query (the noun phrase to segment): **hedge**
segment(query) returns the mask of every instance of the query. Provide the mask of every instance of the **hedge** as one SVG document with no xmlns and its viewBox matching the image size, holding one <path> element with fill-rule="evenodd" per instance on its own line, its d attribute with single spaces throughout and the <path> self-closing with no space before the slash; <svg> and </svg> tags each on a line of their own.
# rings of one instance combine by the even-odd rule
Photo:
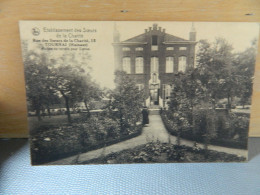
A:
<svg viewBox="0 0 260 195">
<path fill-rule="evenodd" d="M 226 139 L 214 138 L 210 140 L 210 144 L 215 145 L 226 147 L 241 149 L 247 149 L 247 139 L 240 141 L 233 140 L 231 139 Z M 180 137 L 188 140 L 195 141 L 199 143 L 203 143 L 203 137 L 194 135 L 193 134 L 192 130 L 190 129 L 191 130 L 181 132 Z M 165 113 L 163 112 L 162 111 L 161 117 L 165 127 L 170 134 L 174 136 L 176 136 L 178 135 L 176 130 L 172 128 L 171 124 L 169 124 L 168 119 Z"/>
<path fill-rule="evenodd" d="M 38 140 L 34 143 L 33 143 L 35 138 L 31 137 L 30 141 L 32 142 L 31 146 L 35 146 L 31 147 L 32 163 L 32 164 L 36 165 L 43 164 L 49 162 L 54 161 L 65 158 L 75 155 L 98 149 L 124 141 L 135 137 L 141 135 L 142 131 L 142 125 L 138 125 L 137 127 L 137 131 L 128 135 L 121 135 L 118 139 L 108 140 L 104 142 L 97 142 L 97 144 L 85 147 L 84 147 L 80 144 L 80 140 L 79 139 L 77 143 L 74 143 L 72 147 L 62 148 L 65 150 L 61 150 L 48 147 L 44 149 L 42 149 L 40 145 L 35 145 L 35 143 L 39 144 Z M 43 150 L 41 151 L 33 151 L 35 147 L 39 147 L 38 148 Z M 60 144 L 56 142 L 52 144 Z"/>
</svg>

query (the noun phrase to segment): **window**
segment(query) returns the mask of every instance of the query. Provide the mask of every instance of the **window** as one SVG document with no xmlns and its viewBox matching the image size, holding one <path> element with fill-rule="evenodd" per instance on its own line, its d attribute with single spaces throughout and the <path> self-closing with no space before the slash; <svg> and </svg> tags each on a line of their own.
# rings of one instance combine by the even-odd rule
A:
<svg viewBox="0 0 260 195">
<path fill-rule="evenodd" d="M 142 84 L 137 84 L 138 90 L 140 91 L 144 89 L 144 85 Z"/>
<path fill-rule="evenodd" d="M 186 70 L 187 63 L 187 59 L 186 56 L 180 56 L 179 58 L 179 62 L 178 71 L 183 72 L 187 71 Z"/>
<path fill-rule="evenodd" d="M 151 48 L 152 51 L 157 51 L 158 50 L 158 46 L 156 45 L 152 45 Z"/>
<path fill-rule="evenodd" d="M 152 45 L 158 45 L 158 37 L 155 35 L 153 35 L 152 38 Z"/>
<path fill-rule="evenodd" d="M 151 50 L 154 51 L 158 50 L 158 37 L 155 35 L 153 35 L 152 38 L 152 43 Z"/>
<path fill-rule="evenodd" d="M 174 58 L 172 57 L 166 57 L 166 73 L 173 73 L 174 67 Z"/>
<path fill-rule="evenodd" d="M 122 50 L 125 51 L 130 51 L 130 48 L 128 47 L 123 47 Z"/>
<path fill-rule="evenodd" d="M 179 50 L 187 50 L 187 47 L 179 47 Z"/>
<path fill-rule="evenodd" d="M 135 72 L 138 74 L 140 74 L 144 72 L 143 70 L 144 68 L 143 57 L 137 57 L 135 60 Z"/>
<path fill-rule="evenodd" d="M 169 99 L 171 95 L 172 90 L 172 86 L 168 84 L 163 84 L 163 99 Z"/>
<path fill-rule="evenodd" d="M 157 74 L 158 70 L 158 58 L 156 57 L 152 57 L 151 60 L 151 65 L 150 63 L 151 68 L 151 72 L 156 72 Z"/>
<path fill-rule="evenodd" d="M 123 71 L 124 71 L 128 74 L 132 73 L 131 72 L 131 64 L 130 57 L 124 57 L 123 60 Z"/>
<path fill-rule="evenodd" d="M 137 51 L 143 51 L 143 47 L 138 47 L 134 49 Z"/>
<path fill-rule="evenodd" d="M 165 94 L 166 98 L 169 98 L 171 95 L 172 90 L 171 85 L 166 85 Z"/>
<path fill-rule="evenodd" d="M 166 50 L 174 50 L 174 47 L 167 47 Z"/>
</svg>

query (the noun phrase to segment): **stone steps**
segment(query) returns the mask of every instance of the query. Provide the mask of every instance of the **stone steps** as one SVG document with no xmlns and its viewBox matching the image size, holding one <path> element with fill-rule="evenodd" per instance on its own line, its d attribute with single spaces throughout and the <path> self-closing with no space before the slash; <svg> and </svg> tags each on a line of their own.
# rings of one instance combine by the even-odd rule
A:
<svg viewBox="0 0 260 195">
<path fill-rule="evenodd" d="M 160 115 L 160 109 L 149 109 L 149 115 Z"/>
</svg>

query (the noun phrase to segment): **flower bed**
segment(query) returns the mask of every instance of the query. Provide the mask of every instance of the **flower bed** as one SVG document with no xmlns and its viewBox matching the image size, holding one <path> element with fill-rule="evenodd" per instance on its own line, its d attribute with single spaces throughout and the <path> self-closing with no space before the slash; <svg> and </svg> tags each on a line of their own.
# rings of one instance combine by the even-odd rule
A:
<svg viewBox="0 0 260 195">
<path fill-rule="evenodd" d="M 122 134 L 119 127 L 118 122 L 104 116 L 100 117 L 95 116 L 88 119 L 84 119 L 75 121 L 71 124 L 66 124 L 57 126 L 53 125 L 49 126 L 50 127 L 45 126 L 42 128 L 38 128 L 36 132 L 31 135 L 31 148 L 32 162 L 35 164 L 40 164 L 60 159 L 81 153 L 100 148 L 120 142 L 125 140 L 130 139 L 141 134 L 142 129 L 142 125 L 138 125 L 134 127 L 130 127 Z"/>
<path fill-rule="evenodd" d="M 131 149 L 126 150 L 119 152 L 113 153 L 106 156 L 95 159 L 90 160 L 81 164 L 91 164 L 96 163 L 94 164 L 105 163 L 111 164 L 118 163 L 165 163 L 188 162 L 232 162 L 236 161 L 237 162 L 246 160 L 245 158 L 234 155 L 221 152 L 211 151 L 212 150 L 206 151 L 203 149 L 194 148 L 185 146 L 180 146 L 169 143 L 162 143 L 158 142 L 151 142 L 141 146 Z"/>
</svg>

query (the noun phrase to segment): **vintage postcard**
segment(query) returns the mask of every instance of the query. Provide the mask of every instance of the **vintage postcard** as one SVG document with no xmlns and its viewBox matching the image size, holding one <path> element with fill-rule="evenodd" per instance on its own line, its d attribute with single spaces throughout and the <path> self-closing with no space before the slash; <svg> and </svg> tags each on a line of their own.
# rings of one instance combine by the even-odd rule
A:
<svg viewBox="0 0 260 195">
<path fill-rule="evenodd" d="M 258 23 L 168 22 L 159 22 L 69 21 L 20 21 L 20 31 L 26 85 L 32 165 L 96 164 L 148 163 L 205 162 L 241 162 L 247 160 L 247 143 L 250 114 L 252 87 L 258 41 L 259 27 Z"/>
</svg>

